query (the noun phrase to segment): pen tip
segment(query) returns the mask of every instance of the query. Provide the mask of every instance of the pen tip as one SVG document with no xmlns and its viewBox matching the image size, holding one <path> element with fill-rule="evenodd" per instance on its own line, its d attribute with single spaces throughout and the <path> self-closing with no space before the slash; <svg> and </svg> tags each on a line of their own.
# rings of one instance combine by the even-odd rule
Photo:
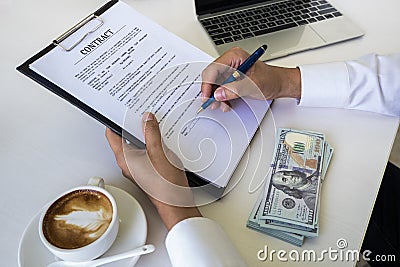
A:
<svg viewBox="0 0 400 267">
<path fill-rule="evenodd" d="M 262 45 L 263 50 L 266 51 L 268 47 L 265 43 L 264 45 Z"/>
<path fill-rule="evenodd" d="M 201 107 L 197 110 L 196 114 L 198 114 L 203 111 L 203 108 Z"/>
</svg>

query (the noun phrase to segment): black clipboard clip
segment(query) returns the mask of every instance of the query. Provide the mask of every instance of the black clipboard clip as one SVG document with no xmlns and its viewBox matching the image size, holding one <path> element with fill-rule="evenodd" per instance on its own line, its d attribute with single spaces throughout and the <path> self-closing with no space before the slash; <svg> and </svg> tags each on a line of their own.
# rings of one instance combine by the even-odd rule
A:
<svg viewBox="0 0 400 267">
<path fill-rule="evenodd" d="M 104 23 L 103 19 L 95 14 L 91 14 L 79 22 L 74 26 L 58 37 L 54 40 L 53 39 L 53 44 L 58 46 L 62 48 L 64 50 L 68 52 L 72 50 L 90 34 L 94 32 L 101 27 Z M 62 42 L 92 20 L 96 20 L 100 22 L 93 28 L 86 33 L 76 42 L 70 47 L 66 47 L 61 44 L 61 42 Z"/>
</svg>

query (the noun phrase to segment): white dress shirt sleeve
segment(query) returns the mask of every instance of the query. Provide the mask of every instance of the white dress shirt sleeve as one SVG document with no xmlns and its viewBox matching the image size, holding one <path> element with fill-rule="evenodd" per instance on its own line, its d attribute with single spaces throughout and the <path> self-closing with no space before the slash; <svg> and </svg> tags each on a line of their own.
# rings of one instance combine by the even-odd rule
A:
<svg viewBox="0 0 400 267">
<path fill-rule="evenodd" d="M 371 54 L 354 61 L 328 63 L 324 64 L 308 65 L 300 66 L 302 87 L 301 98 L 299 104 L 301 106 L 324 107 L 329 107 L 355 109 L 380 113 L 393 116 L 400 116 L 400 54 L 381 56 L 375 54 Z"/>
<path fill-rule="evenodd" d="M 239 267 L 246 266 L 244 261 L 220 225 L 210 219 L 201 217 L 192 218 L 186 219 L 176 224 L 169 232 L 166 239 L 166 246 L 171 262 L 174 267 L 198 267 L 202 266 L 206 267 L 211 266 L 216 267 L 235 266 Z"/>
</svg>

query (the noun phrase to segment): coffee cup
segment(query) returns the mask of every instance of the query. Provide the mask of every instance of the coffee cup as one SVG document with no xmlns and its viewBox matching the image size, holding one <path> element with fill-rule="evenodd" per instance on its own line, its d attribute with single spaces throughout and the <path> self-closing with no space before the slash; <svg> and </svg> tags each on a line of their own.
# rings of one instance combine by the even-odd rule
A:
<svg viewBox="0 0 400 267">
<path fill-rule="evenodd" d="M 44 209 L 40 217 L 39 224 L 39 235 L 42 242 L 47 249 L 57 257 L 63 260 L 72 261 L 87 261 L 95 259 L 105 253 L 111 246 L 115 240 L 119 229 L 119 222 L 116 202 L 112 195 L 104 188 L 104 180 L 98 177 L 94 177 L 89 180 L 87 185 L 76 187 L 66 191 L 49 203 Z"/>
</svg>

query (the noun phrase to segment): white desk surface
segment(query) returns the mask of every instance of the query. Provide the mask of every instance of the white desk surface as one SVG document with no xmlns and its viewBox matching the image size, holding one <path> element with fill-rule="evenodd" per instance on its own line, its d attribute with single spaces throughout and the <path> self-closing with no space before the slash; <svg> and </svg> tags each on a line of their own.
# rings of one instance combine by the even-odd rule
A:
<svg viewBox="0 0 400 267">
<path fill-rule="evenodd" d="M 18 245 L 23 232 L 30 220 L 45 203 L 66 189 L 86 182 L 88 178 L 95 175 L 104 177 L 108 183 L 126 190 L 138 199 L 145 211 L 148 221 L 148 242 L 156 245 L 157 251 L 140 259 L 137 266 L 168 266 L 169 262 L 164 243 L 166 231 L 154 209 L 146 198 L 134 185 L 123 178 L 104 136 L 105 127 L 79 110 L 17 72 L 14 68 L 48 44 L 54 38 L 107 1 L 93 0 L 34 0 L 0 0 L 0 12 L 1 58 L 0 63 L 1 87 L 0 106 L 0 171 L 1 179 L 0 194 L 1 232 L 0 255 L 2 266 L 17 266 Z M 264 143 L 263 164 L 257 168 L 253 186 L 263 178 L 270 160 L 273 148 L 274 122 L 280 127 L 290 127 L 323 132 L 336 150 L 322 190 L 322 201 L 320 217 L 320 236 L 314 239 L 307 239 L 301 249 L 314 249 L 318 252 L 324 249 L 335 248 L 337 239 L 346 238 L 349 250 L 360 248 L 365 231 L 398 125 L 398 119 L 365 112 L 331 109 L 301 108 L 293 100 L 283 99 L 276 101 L 261 127 L 263 134 L 257 133 L 251 148 Z M 386 53 L 399 52 L 400 40 L 398 35 L 400 2 L 393 0 L 380 1 L 379 9 L 375 0 L 331 0 L 337 7 L 352 18 L 367 33 L 363 38 L 289 56 L 269 63 L 287 66 L 356 58 L 370 52 Z M 260 191 L 250 195 L 247 190 L 256 164 L 251 161 L 237 187 L 222 200 L 201 208 L 204 215 L 219 222 L 233 241 L 250 266 L 283 266 L 288 264 L 276 260 L 272 263 L 257 261 L 257 252 L 267 244 L 270 249 L 290 251 L 296 247 L 245 228 L 246 221 Z M 193 0 L 127 0 L 126 2 L 165 27 L 213 56 L 217 55 L 206 35 L 195 18 Z M 351 262 L 296 263 L 305 266 L 353 266 Z M 257 158 L 250 153 L 250 159 Z"/>
</svg>

